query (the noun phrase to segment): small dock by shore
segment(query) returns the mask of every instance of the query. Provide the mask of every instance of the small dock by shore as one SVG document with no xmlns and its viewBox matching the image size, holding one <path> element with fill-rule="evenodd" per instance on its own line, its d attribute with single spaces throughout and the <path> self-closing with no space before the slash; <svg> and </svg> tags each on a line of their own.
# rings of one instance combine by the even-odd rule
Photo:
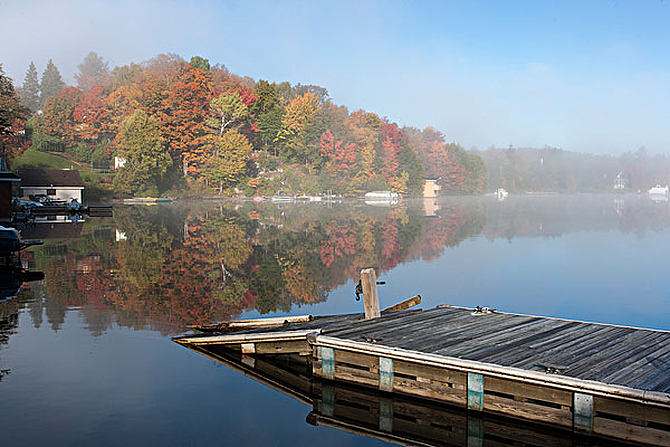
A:
<svg viewBox="0 0 670 447">
<path fill-rule="evenodd" d="M 425 310 L 414 309 L 379 311 L 374 278 L 362 274 L 365 313 L 319 317 L 305 316 L 239 321 L 204 328 L 202 333 L 174 338 L 176 342 L 197 350 L 224 350 L 238 353 L 246 363 L 282 354 L 301 357 L 308 361 L 313 378 L 373 389 L 381 393 L 435 401 L 464 409 L 470 414 L 496 414 L 548 425 L 582 434 L 652 445 L 670 446 L 670 331 L 621 326 L 501 312 L 485 308 L 469 308 L 445 305 Z"/>
</svg>

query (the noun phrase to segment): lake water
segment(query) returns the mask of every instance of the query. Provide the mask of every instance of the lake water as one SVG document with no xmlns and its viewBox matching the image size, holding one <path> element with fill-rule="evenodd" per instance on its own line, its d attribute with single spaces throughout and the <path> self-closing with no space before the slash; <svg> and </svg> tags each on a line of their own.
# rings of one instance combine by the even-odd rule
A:
<svg viewBox="0 0 670 447">
<path fill-rule="evenodd" d="M 652 202 L 646 196 L 568 195 L 511 197 L 501 203 L 492 198 L 444 198 L 437 201 L 414 201 L 394 207 L 373 207 L 362 203 L 266 204 L 207 203 L 117 207 L 113 218 L 92 218 L 80 223 L 42 223 L 23 229 L 24 238 L 42 238 L 46 243 L 23 254 L 29 268 L 45 272 L 45 281 L 24 284 L 17 298 L 0 303 L 0 440 L 3 445 L 200 445 L 204 444 L 331 445 L 379 445 L 382 441 L 306 424 L 307 406 L 172 342 L 170 337 L 184 332 L 188 325 L 233 318 L 298 314 L 326 314 L 362 311 L 362 303 L 354 299 L 354 280 L 362 267 L 375 267 L 386 285 L 379 287 L 383 307 L 420 292 L 424 309 L 444 303 L 472 306 L 481 305 L 512 312 L 558 316 L 573 319 L 670 329 L 670 204 Z"/>
</svg>

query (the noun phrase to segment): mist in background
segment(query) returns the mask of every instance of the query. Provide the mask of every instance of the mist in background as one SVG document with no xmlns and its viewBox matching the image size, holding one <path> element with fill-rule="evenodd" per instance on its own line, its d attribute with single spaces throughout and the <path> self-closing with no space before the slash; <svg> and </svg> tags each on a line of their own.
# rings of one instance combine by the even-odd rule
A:
<svg viewBox="0 0 670 447">
<path fill-rule="evenodd" d="M 445 132 L 448 140 L 482 149 L 491 146 L 541 147 L 547 145 L 574 151 L 617 154 L 644 146 L 651 154 L 670 150 L 670 61 L 667 50 L 670 43 L 670 4 L 662 1 L 521 2 L 281 1 L 178 1 L 0 1 L 0 62 L 17 85 L 21 83 L 30 60 L 35 62 L 40 74 L 51 57 L 69 82 L 84 56 L 93 49 L 110 62 L 110 66 L 142 61 L 159 53 L 172 52 L 186 57 L 198 54 L 239 74 L 268 80 L 323 85 L 336 102 L 352 109 L 365 108 L 405 125 L 435 127 Z"/>
</svg>

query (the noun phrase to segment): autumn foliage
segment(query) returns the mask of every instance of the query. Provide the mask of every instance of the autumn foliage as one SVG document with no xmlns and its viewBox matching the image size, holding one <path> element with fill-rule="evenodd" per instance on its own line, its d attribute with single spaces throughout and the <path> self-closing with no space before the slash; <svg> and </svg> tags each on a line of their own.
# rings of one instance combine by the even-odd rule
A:
<svg viewBox="0 0 670 447">
<path fill-rule="evenodd" d="M 67 148 L 88 148 L 109 161 L 113 156 L 130 155 L 135 149 L 126 145 L 122 150 L 117 144 L 122 123 L 139 109 L 157 121 L 164 151 L 172 160 L 170 171 L 160 188 L 175 188 L 199 184 L 222 193 L 235 187 L 246 188 L 246 193 L 274 193 L 284 185 L 295 194 L 317 193 L 333 190 L 343 193 L 358 193 L 374 189 L 389 189 L 408 194 L 420 193 L 424 176 L 437 177 L 447 192 L 479 192 L 483 186 L 484 174 L 476 156 L 445 140 L 444 135 L 431 129 L 402 128 L 389 120 L 362 110 L 352 112 L 332 102 L 326 90 L 320 86 L 258 81 L 232 74 L 224 67 L 197 56 L 187 62 L 177 55 L 160 55 L 142 64 L 131 64 L 111 69 L 96 53 L 90 53 L 79 67 L 78 87 L 63 87 L 46 99 L 40 116 L 34 119 L 33 131 L 60 142 Z M 57 74 L 57 68 L 51 64 L 51 78 Z M 282 176 L 274 175 L 276 171 L 287 173 Z"/>
</svg>

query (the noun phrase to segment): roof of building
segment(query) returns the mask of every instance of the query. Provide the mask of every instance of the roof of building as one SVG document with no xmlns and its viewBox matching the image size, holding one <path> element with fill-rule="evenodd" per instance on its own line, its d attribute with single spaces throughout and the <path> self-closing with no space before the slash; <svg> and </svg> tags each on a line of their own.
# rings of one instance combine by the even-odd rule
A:
<svg viewBox="0 0 670 447">
<path fill-rule="evenodd" d="M 16 182 L 20 181 L 20 177 L 19 177 L 15 174 L 11 172 L 0 172 L 0 182 Z"/>
<path fill-rule="evenodd" d="M 17 172 L 21 180 L 21 187 L 85 187 L 78 170 L 65 170 L 36 168 L 30 169 L 22 169 Z"/>
</svg>

